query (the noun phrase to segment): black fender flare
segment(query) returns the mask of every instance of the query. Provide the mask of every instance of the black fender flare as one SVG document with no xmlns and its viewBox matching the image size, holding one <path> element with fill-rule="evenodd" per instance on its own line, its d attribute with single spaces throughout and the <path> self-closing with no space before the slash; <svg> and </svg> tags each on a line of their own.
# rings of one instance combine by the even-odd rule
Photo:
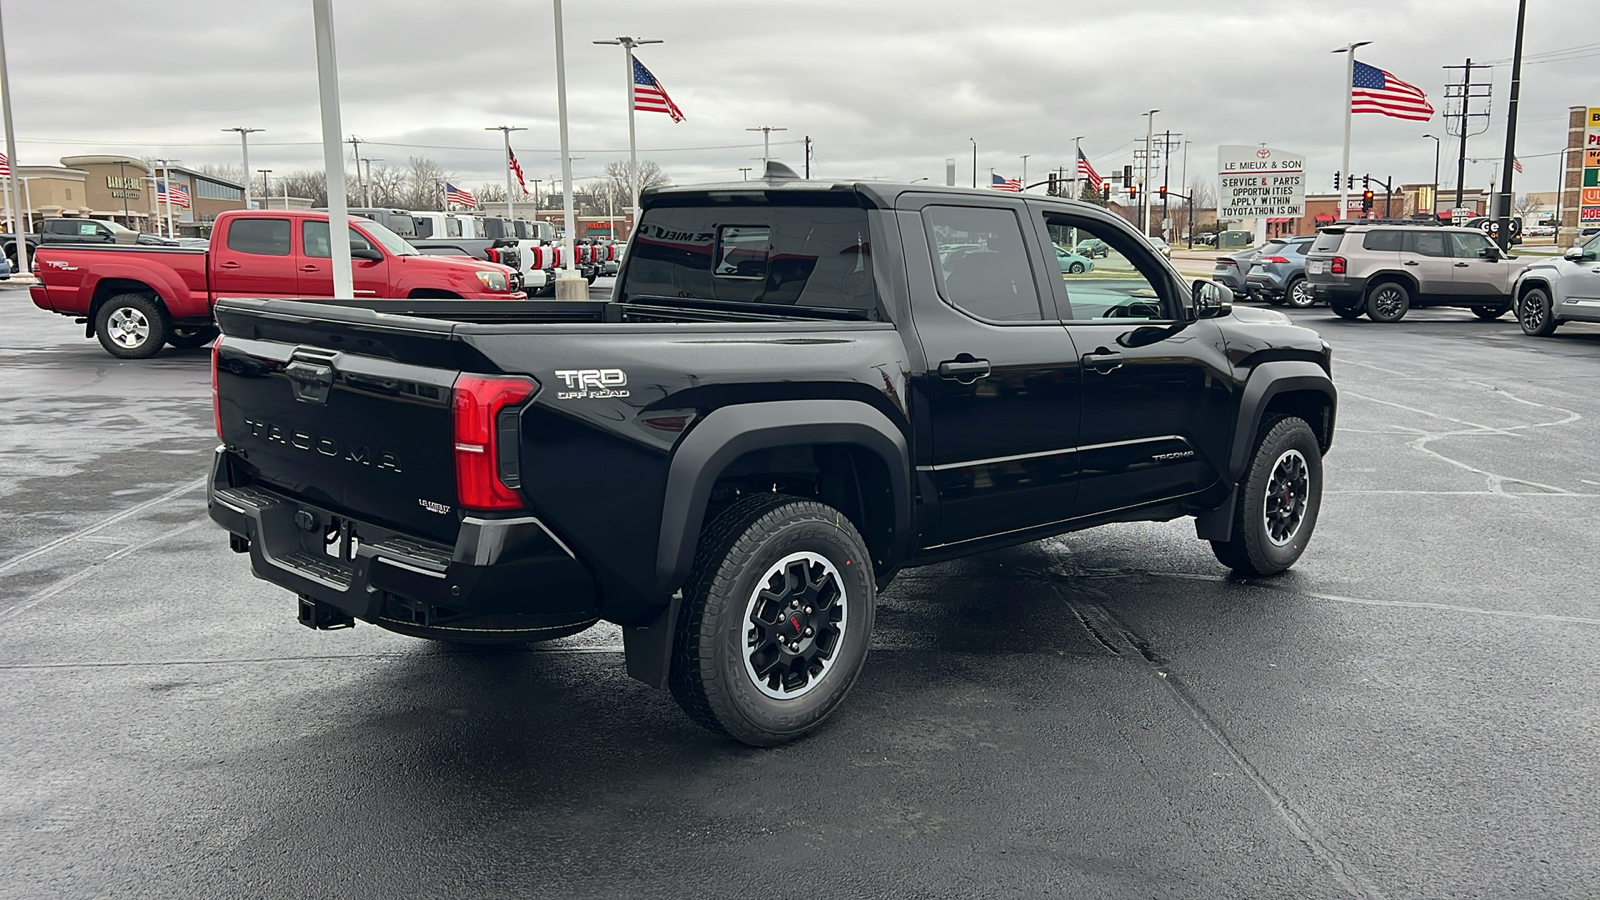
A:
<svg viewBox="0 0 1600 900">
<path fill-rule="evenodd" d="M 912 499 L 910 455 L 905 435 L 886 415 L 863 401 L 819 399 L 741 404 L 715 409 L 685 436 L 672 455 L 664 496 L 656 566 L 658 588 L 667 595 L 680 588 L 691 567 L 712 489 L 723 471 L 735 460 L 750 451 L 804 444 L 839 444 L 863 447 L 880 458 L 888 471 L 895 515 L 890 548 L 884 562 L 891 567 L 908 552 L 912 529 Z"/>
</svg>

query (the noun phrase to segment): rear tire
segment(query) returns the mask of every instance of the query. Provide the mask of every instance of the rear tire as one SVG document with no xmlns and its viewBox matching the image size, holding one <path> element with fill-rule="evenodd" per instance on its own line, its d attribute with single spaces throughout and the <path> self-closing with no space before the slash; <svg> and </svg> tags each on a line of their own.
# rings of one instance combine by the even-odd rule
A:
<svg viewBox="0 0 1600 900">
<path fill-rule="evenodd" d="M 1311 307 L 1315 301 L 1310 288 L 1304 277 L 1296 277 L 1289 282 L 1283 294 L 1283 304 L 1294 309 L 1303 309 Z"/>
<path fill-rule="evenodd" d="M 1475 307 L 1471 310 L 1477 318 L 1484 321 L 1492 321 L 1500 318 L 1510 311 L 1510 307 Z"/>
<path fill-rule="evenodd" d="M 1410 292 L 1404 285 L 1394 281 L 1386 281 L 1373 286 L 1369 289 L 1366 300 L 1366 313 L 1373 322 L 1394 323 L 1404 318 L 1410 307 Z"/>
<path fill-rule="evenodd" d="M 755 747 L 775 746 L 802 737 L 817 727 L 843 700 L 865 663 L 875 615 L 875 588 L 871 558 L 859 533 L 844 515 L 826 504 L 779 494 L 760 494 L 740 501 L 722 513 L 702 535 L 694 566 L 684 587 L 669 681 L 675 700 L 699 724 Z"/>
<path fill-rule="evenodd" d="M 1524 333 L 1530 336 L 1547 337 L 1554 333 L 1559 323 L 1555 320 L 1550 296 L 1546 290 L 1535 287 L 1526 291 L 1518 301 L 1517 312 L 1518 321 Z"/>
<path fill-rule="evenodd" d="M 163 306 L 149 294 L 127 293 L 114 296 L 103 303 L 95 317 L 95 333 L 103 348 L 113 356 L 122 359 L 142 359 L 154 356 L 161 350 L 171 330 L 170 320 Z"/>
<path fill-rule="evenodd" d="M 189 326 L 173 325 L 167 337 L 167 342 L 175 347 L 187 349 L 203 347 L 217 338 L 220 333 L 219 329 L 213 325 L 199 326 Z"/>
<path fill-rule="evenodd" d="M 1227 542 L 1211 541 L 1214 555 L 1222 563 L 1243 576 L 1271 576 L 1285 571 L 1299 559 L 1311 537 L 1319 515 L 1322 484 L 1322 461 L 1319 442 L 1309 425 L 1301 418 L 1290 416 L 1273 421 L 1258 441 L 1237 500 L 1231 537 Z"/>
</svg>

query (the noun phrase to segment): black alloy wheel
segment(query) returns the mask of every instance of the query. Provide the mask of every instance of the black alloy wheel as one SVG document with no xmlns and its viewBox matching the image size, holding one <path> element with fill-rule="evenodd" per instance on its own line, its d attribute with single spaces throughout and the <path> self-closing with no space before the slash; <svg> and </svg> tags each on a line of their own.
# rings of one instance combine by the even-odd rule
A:
<svg viewBox="0 0 1600 900">
<path fill-rule="evenodd" d="M 669 682 L 674 698 L 691 718 L 708 728 L 753 746 L 774 746 L 802 737 L 817 727 L 843 700 L 865 663 L 874 619 L 875 587 L 870 555 L 854 525 L 837 510 L 818 502 L 780 494 L 760 494 L 740 500 L 717 517 L 704 534 L 683 594 Z"/>
<path fill-rule="evenodd" d="M 1398 282 L 1388 281 L 1374 286 L 1368 291 L 1366 307 L 1368 317 L 1375 322 L 1392 323 L 1402 320 L 1410 308 L 1410 295 L 1406 287 Z"/>
<path fill-rule="evenodd" d="M 1526 291 L 1518 301 L 1517 310 L 1517 318 L 1524 333 L 1530 336 L 1546 337 L 1553 334 L 1558 324 L 1553 314 L 1551 299 L 1547 291 L 1543 288 L 1535 287 Z"/>
<path fill-rule="evenodd" d="M 1299 559 L 1310 540 L 1318 518 L 1322 487 L 1322 459 L 1318 440 L 1305 419 L 1287 415 L 1270 423 L 1258 442 L 1237 497 L 1230 540 L 1211 542 L 1216 559 L 1243 576 L 1271 576 L 1285 571 Z"/>
</svg>

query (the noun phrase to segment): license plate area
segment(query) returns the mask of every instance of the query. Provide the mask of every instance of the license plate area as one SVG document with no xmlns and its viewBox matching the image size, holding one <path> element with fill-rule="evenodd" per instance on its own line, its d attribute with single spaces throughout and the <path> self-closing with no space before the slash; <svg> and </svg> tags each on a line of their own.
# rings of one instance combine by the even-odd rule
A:
<svg viewBox="0 0 1600 900">
<path fill-rule="evenodd" d="M 360 543 L 360 538 L 353 523 L 347 518 L 303 508 L 296 512 L 295 521 L 300 533 L 301 552 L 326 565 L 352 572 Z"/>
<path fill-rule="evenodd" d="M 1324 263 L 1321 261 L 1309 261 L 1307 265 L 1307 270 L 1309 274 L 1322 274 L 1324 270 Z"/>
</svg>

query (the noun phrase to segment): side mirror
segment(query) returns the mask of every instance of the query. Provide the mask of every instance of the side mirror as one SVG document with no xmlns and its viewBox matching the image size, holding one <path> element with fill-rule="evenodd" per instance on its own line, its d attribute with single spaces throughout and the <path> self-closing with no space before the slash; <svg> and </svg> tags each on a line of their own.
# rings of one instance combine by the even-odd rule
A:
<svg viewBox="0 0 1600 900">
<path fill-rule="evenodd" d="M 1480 257 L 1485 260 L 1490 261 L 1497 261 L 1503 258 L 1499 250 L 1493 247 L 1485 247 L 1480 252 Z"/>
<path fill-rule="evenodd" d="M 1192 294 L 1197 318 L 1217 318 L 1229 316 L 1232 312 L 1233 294 L 1229 287 L 1213 281 L 1197 280 L 1193 283 Z"/>
<path fill-rule="evenodd" d="M 360 241 L 350 241 L 350 253 L 352 259 L 357 259 L 375 261 L 381 261 L 383 257 L 382 253 L 375 248 L 371 247 Z"/>
<path fill-rule="evenodd" d="M 1584 253 L 1583 247 L 1581 246 L 1575 246 L 1566 251 L 1564 255 L 1565 260 L 1578 261 L 1582 260 Z"/>
</svg>

